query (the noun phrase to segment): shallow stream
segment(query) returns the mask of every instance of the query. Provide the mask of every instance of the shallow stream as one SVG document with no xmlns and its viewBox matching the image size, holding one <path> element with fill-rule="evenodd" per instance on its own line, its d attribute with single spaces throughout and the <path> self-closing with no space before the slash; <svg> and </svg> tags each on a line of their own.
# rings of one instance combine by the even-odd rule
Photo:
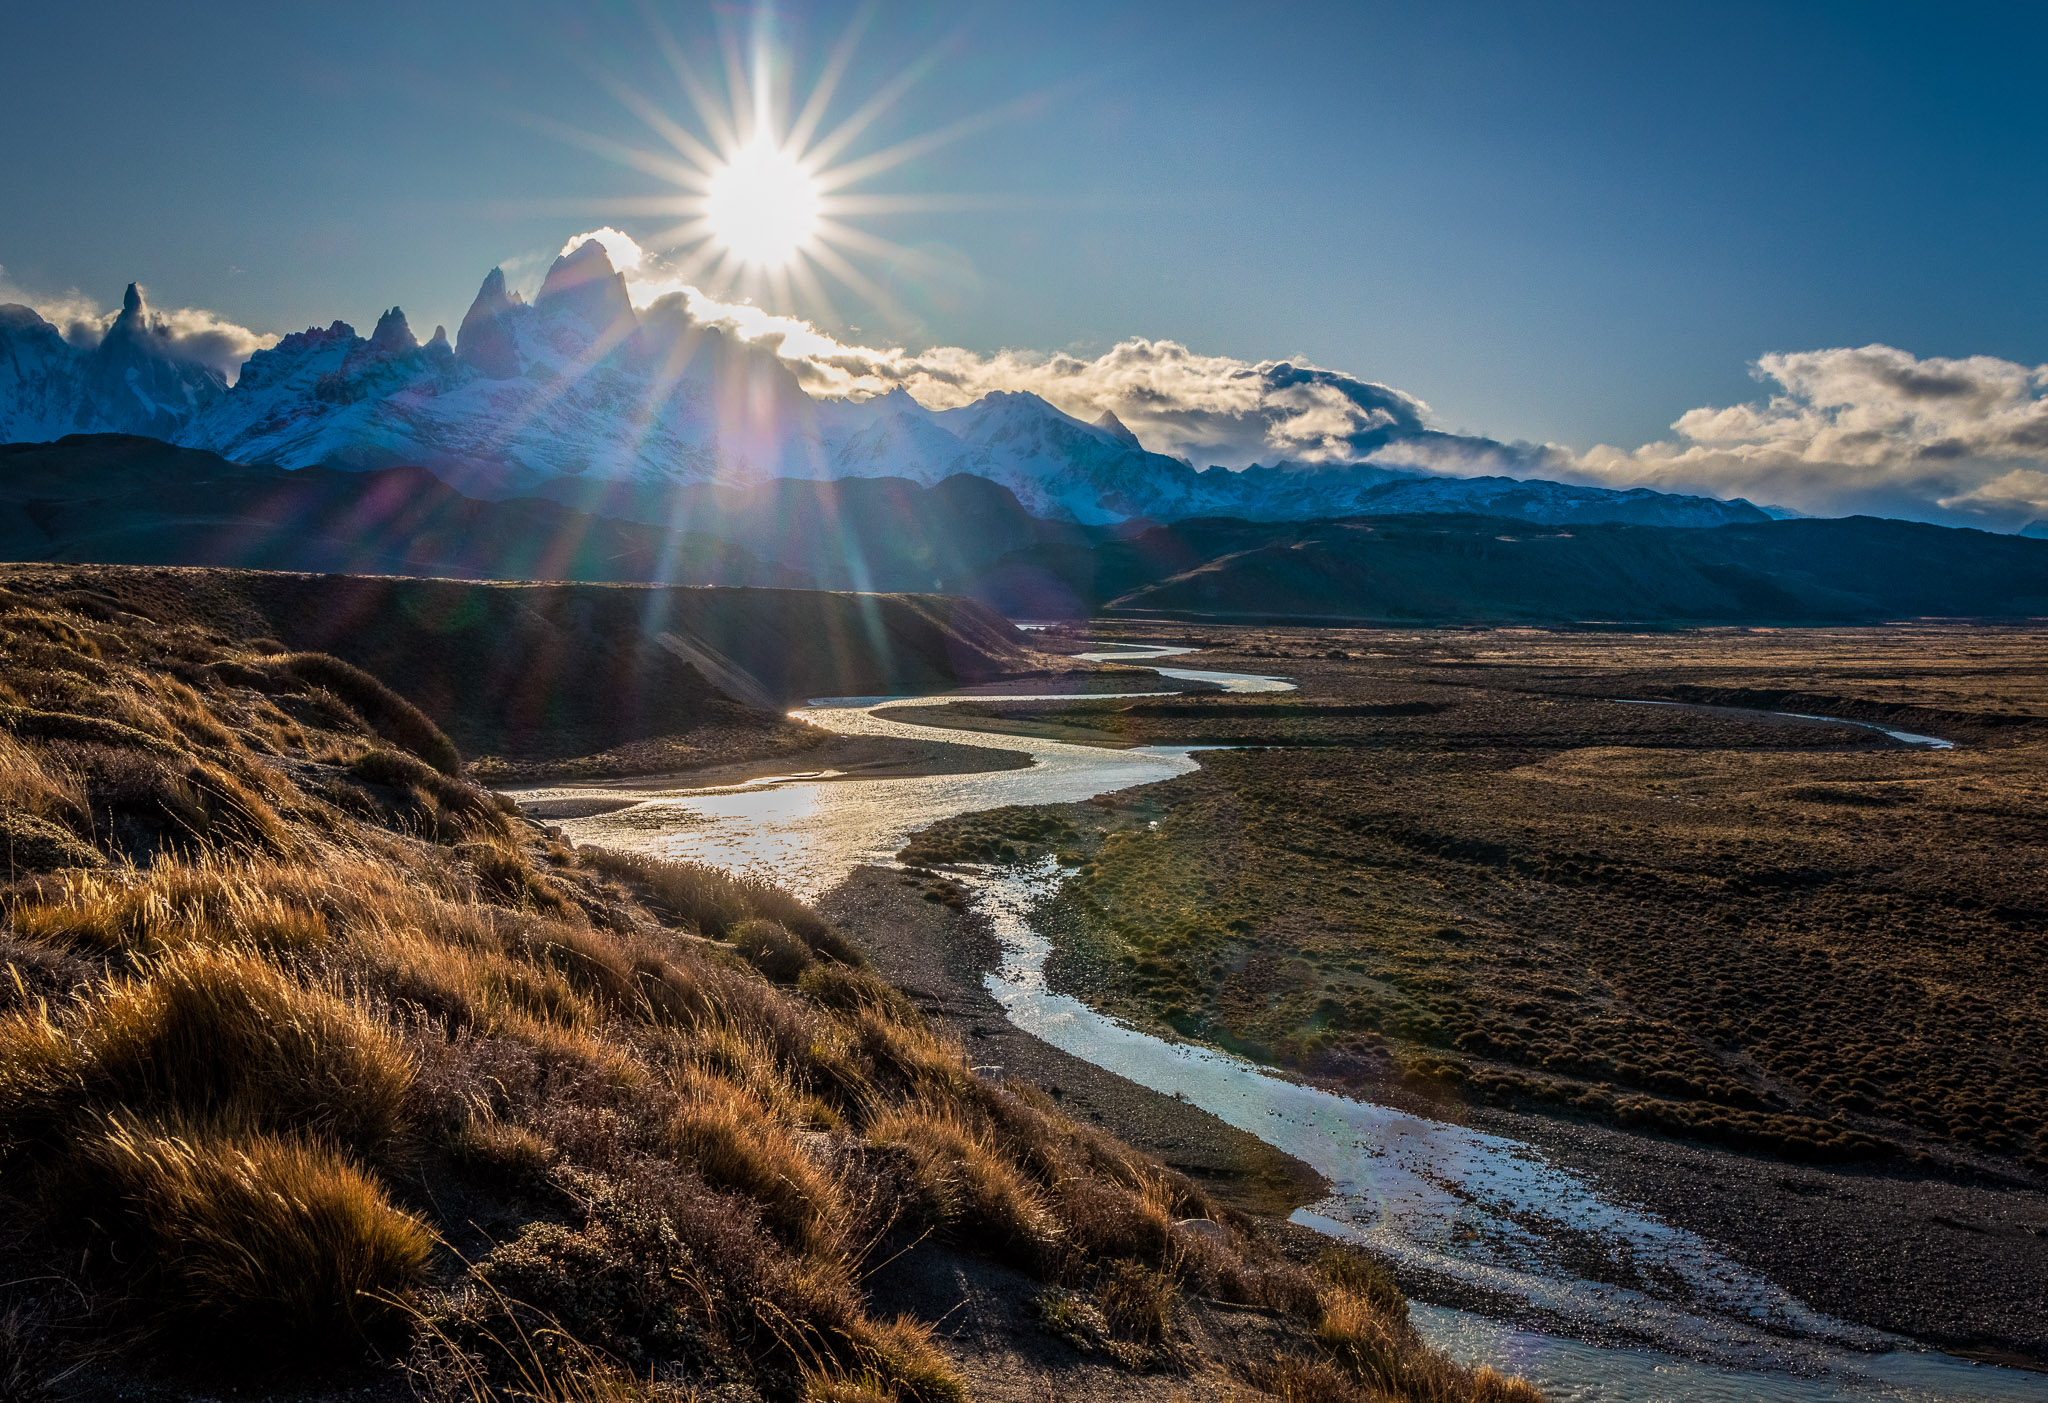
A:
<svg viewBox="0 0 2048 1403">
<path fill-rule="evenodd" d="M 1972 1364 L 1824 1316 L 1726 1257 L 1711 1243 L 1617 1199 L 1519 1142 L 1299 1085 L 1219 1051 L 1154 1038 L 1046 988 L 1041 968 L 1051 947 L 1029 918 L 1065 876 L 1049 859 L 1035 868 L 987 868 L 972 875 L 975 902 L 1000 937 L 1004 963 L 986 982 L 1017 1027 L 1151 1089 L 1186 1100 L 1314 1167 L 1332 1183 L 1333 1195 L 1295 1218 L 1426 1272 L 1511 1297 L 1605 1339 L 1625 1335 L 1651 1344 L 1621 1349 L 1512 1327 L 1476 1314 L 1417 1302 L 1417 1327 L 1456 1356 L 1528 1375 L 1560 1403 L 1681 1400 L 2039 1400 L 2048 1397 L 2048 1378 Z M 1115 749 L 912 725 L 889 715 L 898 706 L 935 700 L 866 697 L 821 701 L 793 715 L 833 732 L 976 744 L 1031 754 L 1029 769 L 860 780 L 807 775 L 709 789 L 653 791 L 578 785 L 520 792 L 522 801 L 639 797 L 631 807 L 562 823 L 575 840 L 699 861 L 769 877 L 808 898 L 823 894 L 861 864 L 889 864 L 911 834 L 948 817 L 1002 806 L 1070 803 L 1190 772 L 1198 745 Z M 1284 678 L 1160 667 L 1163 677 L 1213 683 L 1235 693 L 1290 690 Z M 1082 656 L 1147 662 L 1192 650 L 1155 647 Z"/>
</svg>

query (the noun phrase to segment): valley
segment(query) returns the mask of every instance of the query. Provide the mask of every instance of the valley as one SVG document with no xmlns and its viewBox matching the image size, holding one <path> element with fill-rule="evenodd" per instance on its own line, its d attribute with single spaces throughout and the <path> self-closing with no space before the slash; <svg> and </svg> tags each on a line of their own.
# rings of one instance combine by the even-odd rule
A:
<svg viewBox="0 0 2048 1403">
<path fill-rule="evenodd" d="M 1056 859 L 1075 872 L 1032 922 L 1052 937 L 1048 985 L 1167 1037 L 1213 1044 L 1370 1099 L 1513 1134 L 1607 1174 L 1734 1249 L 1823 1309 L 1959 1347 L 2042 1356 L 2043 1303 L 2013 1283 L 2047 1279 L 2041 1043 L 2043 715 L 2036 631 L 1929 627 L 1872 630 L 1602 636 L 1535 632 L 1212 630 L 1184 663 L 1286 673 L 1301 690 L 1275 695 L 964 701 L 901 711 L 904 720 L 1100 743 L 1220 745 L 1188 776 L 1061 809 L 1002 810 L 961 817 L 920 834 L 902 855 L 913 864 Z M 1949 752 L 1902 745 L 1874 730 L 1706 707 L 1622 706 L 1621 695 L 1821 710 L 1953 739 Z M 1109 624 L 1090 634 L 1158 637 Z M 1868 1264 L 1845 1275 L 1837 1253 Z"/>
</svg>

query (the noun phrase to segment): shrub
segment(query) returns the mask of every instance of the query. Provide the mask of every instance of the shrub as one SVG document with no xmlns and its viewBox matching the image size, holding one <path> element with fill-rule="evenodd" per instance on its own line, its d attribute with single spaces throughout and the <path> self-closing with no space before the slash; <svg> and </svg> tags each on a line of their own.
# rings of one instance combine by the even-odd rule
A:
<svg viewBox="0 0 2048 1403">
<path fill-rule="evenodd" d="M 1154 1344 L 1164 1339 L 1170 1328 L 1173 1308 L 1179 1294 L 1179 1279 L 1165 1268 L 1153 1269 L 1126 1258 L 1111 1262 L 1096 1282 L 1096 1302 L 1113 1337 L 1137 1343 Z"/>
<path fill-rule="evenodd" d="M 750 918 L 733 925 L 729 936 L 734 946 L 743 957 L 766 977 L 778 983 L 793 983 L 815 962 L 809 946 L 778 923 L 758 918 Z"/>
<path fill-rule="evenodd" d="M 127 1302 L 162 1350 L 213 1363 L 310 1365 L 342 1360 L 392 1336 L 401 1325 L 403 1297 L 421 1278 L 434 1236 L 419 1220 L 393 1207 L 374 1181 L 336 1152 L 312 1143 L 260 1135 L 220 1135 L 187 1128 L 178 1134 L 112 1121 L 78 1155 L 97 1202 L 118 1207 L 103 1218 L 106 1257 L 121 1265 Z"/>
</svg>

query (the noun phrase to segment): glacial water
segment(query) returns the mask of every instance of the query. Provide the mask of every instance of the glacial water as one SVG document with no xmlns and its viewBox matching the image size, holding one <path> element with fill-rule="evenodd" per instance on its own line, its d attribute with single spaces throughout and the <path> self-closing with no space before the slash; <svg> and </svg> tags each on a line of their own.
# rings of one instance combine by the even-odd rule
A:
<svg viewBox="0 0 2048 1403">
<path fill-rule="evenodd" d="M 1814 1311 L 1699 1238 L 1613 1196 L 1516 1141 L 1302 1086 L 1222 1052 L 1152 1037 L 1046 988 L 1041 970 L 1050 944 L 1031 927 L 1031 914 L 1065 876 L 1050 860 L 1031 868 L 983 868 L 968 876 L 974 902 L 1000 937 L 1004 960 L 986 983 L 1017 1027 L 1142 1085 L 1186 1100 L 1315 1167 L 1333 1186 L 1331 1198 L 1297 1214 L 1297 1220 L 1426 1271 L 1518 1298 L 1606 1338 L 1639 1338 L 1642 1348 L 1615 1348 L 1518 1328 L 1464 1311 L 1417 1302 L 1413 1316 L 1425 1335 L 1460 1358 L 1526 1374 L 1562 1403 L 1657 1403 L 1661 1400 L 1895 1400 L 1899 1403 L 2048 1399 L 2048 1378 L 1933 1354 Z M 1196 767 L 1192 745 L 1111 749 L 921 726 L 894 719 L 892 711 L 938 698 L 869 698 L 821 700 L 793 715 L 840 734 L 935 739 L 1029 752 L 1030 768 L 986 773 L 868 779 L 807 775 L 701 790 L 569 786 L 520 791 L 521 800 L 636 799 L 630 807 L 561 824 L 575 840 L 657 853 L 770 877 L 807 897 L 823 894 L 860 864 L 886 863 L 912 834 L 944 818 L 1000 806 L 1067 803 L 1184 774 Z M 1160 668 L 1163 675 L 1249 693 L 1289 690 L 1284 678 Z M 1107 649 L 1090 657 L 1143 663 L 1190 649 Z"/>
</svg>

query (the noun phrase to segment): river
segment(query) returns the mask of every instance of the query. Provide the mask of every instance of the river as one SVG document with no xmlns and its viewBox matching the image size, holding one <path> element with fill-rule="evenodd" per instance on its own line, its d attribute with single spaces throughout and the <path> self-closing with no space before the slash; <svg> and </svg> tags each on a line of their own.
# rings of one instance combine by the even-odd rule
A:
<svg viewBox="0 0 2048 1403">
<path fill-rule="evenodd" d="M 1624 1349 L 1516 1328 L 1461 1310 L 1416 1301 L 1412 1316 L 1425 1335 L 1460 1358 L 1525 1374 L 1561 1403 L 1677 1403 L 1681 1400 L 1897 1401 L 2048 1399 L 2048 1379 L 1929 1352 L 1812 1310 L 1700 1238 L 1550 1162 L 1527 1144 L 1299 1085 L 1220 1051 L 1154 1038 L 1046 988 L 1041 970 L 1049 947 L 1029 918 L 1065 876 L 1050 860 L 1032 868 L 992 867 L 971 874 L 972 899 L 1000 936 L 1004 960 L 986 983 L 1017 1027 L 1148 1088 L 1184 1099 L 1311 1165 L 1332 1183 L 1332 1197 L 1296 1214 L 1297 1220 L 1428 1272 L 1521 1300 L 1555 1317 L 1579 1321 L 1597 1339 L 1623 1335 L 1655 1344 Z M 978 744 L 1030 753 L 1030 768 L 973 774 L 855 779 L 805 774 L 708 789 L 632 790 L 632 806 L 561 824 L 575 841 L 646 851 L 766 876 L 808 898 L 823 894 L 861 864 L 889 864 L 910 835 L 944 818 L 1000 806 L 1070 803 L 1191 772 L 1199 746 L 1112 749 L 922 726 L 894 719 L 892 710 L 933 698 L 867 698 L 822 700 L 792 714 L 832 732 Z M 1284 678 L 1159 667 L 1161 675 L 1247 693 L 1290 690 Z M 627 797 L 602 785 L 520 791 L 522 801 Z M 1081 655 L 1125 662 L 1155 662 L 1190 650 L 1152 647 Z"/>
</svg>

